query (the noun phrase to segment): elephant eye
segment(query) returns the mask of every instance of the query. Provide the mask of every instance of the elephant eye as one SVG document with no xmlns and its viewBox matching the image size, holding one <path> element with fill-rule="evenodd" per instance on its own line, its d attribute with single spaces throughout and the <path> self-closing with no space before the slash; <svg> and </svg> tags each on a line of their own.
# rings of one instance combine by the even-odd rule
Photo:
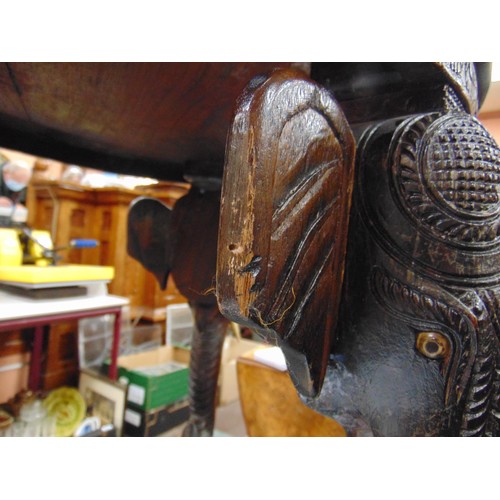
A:
<svg viewBox="0 0 500 500">
<path fill-rule="evenodd" d="M 437 332 L 420 332 L 417 336 L 416 347 L 421 354 L 431 359 L 438 359 L 447 357 L 450 351 L 450 342 L 446 336 Z"/>
</svg>

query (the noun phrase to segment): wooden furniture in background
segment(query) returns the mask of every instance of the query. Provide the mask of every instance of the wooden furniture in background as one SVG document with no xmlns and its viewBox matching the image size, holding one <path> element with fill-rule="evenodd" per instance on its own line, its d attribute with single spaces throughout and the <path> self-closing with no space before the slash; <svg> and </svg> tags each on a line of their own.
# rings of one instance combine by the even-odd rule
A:
<svg viewBox="0 0 500 500">
<path fill-rule="evenodd" d="M 175 183 L 160 183 L 153 188 L 132 190 L 118 187 L 104 188 L 94 188 L 40 179 L 35 179 L 29 187 L 28 206 L 28 225 L 34 229 L 50 231 L 55 246 L 64 246 L 75 238 L 96 239 L 100 245 L 96 248 L 62 250 L 60 254 L 62 263 L 115 266 L 115 277 L 109 285 L 109 293 L 129 298 L 131 307 L 131 318 L 141 317 L 151 321 L 165 321 L 165 305 L 187 301 L 178 291 L 171 278 L 166 289 L 162 291 L 151 274 L 143 269 L 139 263 L 126 254 L 126 234 L 128 209 L 131 202 L 139 196 L 153 196 L 172 208 L 177 199 L 187 192 L 186 185 Z"/>
<path fill-rule="evenodd" d="M 43 359 L 40 377 L 41 387 L 45 390 L 50 390 L 64 385 L 77 386 L 78 382 L 79 374 L 78 343 L 78 320 L 72 320 L 59 323 L 50 324 L 50 335 L 44 335 L 44 350 Z"/>
</svg>

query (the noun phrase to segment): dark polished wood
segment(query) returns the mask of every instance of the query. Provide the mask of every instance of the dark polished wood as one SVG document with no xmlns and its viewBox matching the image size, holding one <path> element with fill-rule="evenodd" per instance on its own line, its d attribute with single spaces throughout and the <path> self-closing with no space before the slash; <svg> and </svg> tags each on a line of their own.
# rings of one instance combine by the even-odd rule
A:
<svg viewBox="0 0 500 500">
<path fill-rule="evenodd" d="M 277 70 L 264 80 L 251 81 L 239 102 L 228 138 L 224 185 L 222 196 L 218 257 L 217 293 L 221 310 L 224 315 L 257 331 L 289 352 L 289 363 L 293 364 L 292 376 L 305 395 L 315 396 L 320 390 L 326 369 L 332 334 L 335 327 L 341 287 L 354 168 L 354 139 L 342 112 L 330 94 L 299 71 Z"/>
<path fill-rule="evenodd" d="M 277 68 L 297 67 L 334 93 L 350 124 L 438 108 L 440 103 L 435 91 L 446 83 L 446 76 L 436 63 L 387 63 L 267 62 L 85 63 L 0 63 L 0 146 L 83 166 L 116 172 L 144 175 L 172 181 L 183 181 L 186 175 L 222 176 L 226 138 L 237 98 L 251 79 Z M 478 74 L 481 82 L 489 82 L 489 66 L 481 62 Z M 478 103 L 482 102 L 487 84 L 481 83 Z"/>
<path fill-rule="evenodd" d="M 190 415 L 189 420 L 183 432 L 183 436 L 196 437 L 211 436 L 213 432 L 217 402 L 217 389 L 223 345 L 229 322 L 219 311 L 215 295 L 215 281 L 217 238 L 220 200 L 219 184 L 208 185 L 192 186 L 188 194 L 178 200 L 172 210 L 157 199 L 140 197 L 132 203 L 129 211 L 127 244 L 129 255 L 140 262 L 147 269 L 154 274 L 160 286 L 165 288 L 170 273 L 179 291 L 188 301 L 193 313 L 195 324 L 191 345 L 190 360 L 189 399 Z"/>
<path fill-rule="evenodd" d="M 149 176 L 170 180 L 182 180 L 187 173 L 222 175 L 225 142 L 235 100 L 250 79 L 257 74 L 267 72 L 277 66 L 286 67 L 292 63 L 178 63 L 0 63 L 0 145 L 65 162 L 105 170 Z"/>
<path fill-rule="evenodd" d="M 250 84 L 240 100 L 229 137 L 222 198 L 217 280 L 218 300 L 225 315 L 250 326 L 282 346 L 292 378 L 307 405 L 341 423 L 349 435 L 404 436 L 497 436 L 500 431 L 500 327 L 496 312 L 500 295 L 500 152 L 498 146 L 474 115 L 485 92 L 481 67 L 470 63 L 440 63 L 428 67 L 428 78 L 421 73 L 423 88 L 431 81 L 430 95 L 423 95 L 416 87 L 402 90 L 396 77 L 394 86 L 373 78 L 373 64 L 350 75 L 352 87 L 338 94 L 345 99 L 353 95 L 357 78 L 366 79 L 359 87 L 361 110 L 352 100 L 344 104 L 349 125 L 341 126 L 327 113 L 322 113 L 342 148 L 314 137 L 318 127 L 313 115 L 304 119 L 308 106 L 296 106 L 308 96 L 306 81 L 292 72 L 280 70 Z M 355 185 L 349 223 L 341 208 L 350 207 L 350 184 L 343 182 L 350 170 L 344 132 L 352 124 L 357 144 Z M 313 165 L 332 164 L 336 188 L 330 191 L 328 177 L 315 178 Z M 341 290 L 338 320 L 325 323 L 325 335 L 320 335 L 321 318 L 327 317 Z M 314 232 L 323 210 L 332 208 L 332 216 L 327 225 Z M 327 85 L 334 90 L 349 73 L 331 74 Z M 318 204 L 288 203 L 287 199 L 314 200 L 319 192 L 326 197 Z M 317 375 L 316 359 L 325 359 L 324 379 Z M 307 367 L 318 390 L 302 382 Z M 407 66 L 409 80 L 426 68 Z M 316 257 L 330 252 L 338 258 L 327 262 Z M 383 113 L 371 106 L 383 95 Z M 344 255 L 347 223 L 349 227 L 348 247 Z M 404 64 L 385 69 L 405 71 Z M 296 266 L 297 255 L 308 255 Z M 345 279 L 340 264 L 345 256 Z M 289 121 L 281 119 L 292 108 Z M 288 91 L 297 87 L 299 98 Z M 322 278 L 328 283 L 322 291 Z M 330 96 L 319 101 L 326 104 Z"/>
<path fill-rule="evenodd" d="M 500 326 L 497 316 L 500 294 L 499 153 L 497 144 L 474 117 L 488 90 L 490 68 L 487 63 L 309 63 L 303 76 L 288 70 L 292 63 L 88 64 L 22 64 L 5 64 L 0 75 L 0 144 L 75 164 L 172 180 L 221 177 L 226 156 L 219 243 L 217 298 L 225 315 L 252 327 L 282 345 L 295 386 L 309 407 L 340 422 L 349 435 L 407 436 L 497 436 L 500 432 Z M 199 325 L 209 325 L 217 314 L 211 266 L 202 264 L 200 254 L 215 255 L 215 247 L 201 243 L 217 225 L 210 210 L 191 220 L 185 209 L 183 251 L 178 253 L 181 284 L 200 308 Z M 206 363 L 217 368 L 219 341 L 205 351 L 216 357 Z M 356 145 L 354 188 L 351 204 L 353 137 Z M 202 355 L 197 362 L 201 369 L 208 355 Z M 155 273 L 166 272 L 157 261 Z"/>
</svg>

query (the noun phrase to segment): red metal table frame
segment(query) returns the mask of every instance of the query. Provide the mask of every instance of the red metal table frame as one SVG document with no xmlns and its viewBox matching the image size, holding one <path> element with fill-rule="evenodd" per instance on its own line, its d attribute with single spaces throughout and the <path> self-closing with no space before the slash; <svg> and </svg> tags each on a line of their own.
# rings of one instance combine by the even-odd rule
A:
<svg viewBox="0 0 500 500">
<path fill-rule="evenodd" d="M 122 306 L 113 306 L 87 310 L 58 313 L 54 313 L 33 317 L 4 320 L 0 321 L 0 331 L 7 331 L 15 329 L 34 328 L 34 340 L 31 358 L 28 388 L 31 390 L 36 390 L 40 388 L 44 327 L 56 322 L 68 320 L 76 320 L 85 318 L 111 314 L 115 316 L 111 354 L 111 360 L 108 375 L 112 380 L 117 380 L 117 361 L 120 337 L 121 318 Z"/>
</svg>

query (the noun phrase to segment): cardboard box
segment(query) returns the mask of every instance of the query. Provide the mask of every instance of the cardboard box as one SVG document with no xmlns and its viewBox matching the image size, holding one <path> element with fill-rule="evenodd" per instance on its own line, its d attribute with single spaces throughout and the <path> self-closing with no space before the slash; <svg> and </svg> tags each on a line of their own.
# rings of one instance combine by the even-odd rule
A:
<svg viewBox="0 0 500 500">
<path fill-rule="evenodd" d="M 120 379 L 126 379 L 128 384 L 127 399 L 127 405 L 132 404 L 135 409 L 148 411 L 169 405 L 187 397 L 189 389 L 189 363 L 190 351 L 181 347 L 167 346 L 162 346 L 155 349 L 135 354 L 120 356 L 117 361 L 118 367 L 118 375 Z M 104 364 L 109 366 L 109 360 Z"/>
<path fill-rule="evenodd" d="M 187 421 L 189 417 L 189 407 L 188 400 L 184 399 L 173 404 L 147 411 L 137 409 L 132 405 L 127 406 L 124 416 L 124 420 L 123 435 L 129 437 L 153 437 L 165 432 Z"/>
<path fill-rule="evenodd" d="M 236 363 L 237 358 L 259 347 L 266 346 L 263 343 L 251 340 L 243 339 L 238 339 L 228 335 L 224 341 L 219 378 L 219 405 L 223 405 L 239 400 L 239 394 Z"/>
</svg>

